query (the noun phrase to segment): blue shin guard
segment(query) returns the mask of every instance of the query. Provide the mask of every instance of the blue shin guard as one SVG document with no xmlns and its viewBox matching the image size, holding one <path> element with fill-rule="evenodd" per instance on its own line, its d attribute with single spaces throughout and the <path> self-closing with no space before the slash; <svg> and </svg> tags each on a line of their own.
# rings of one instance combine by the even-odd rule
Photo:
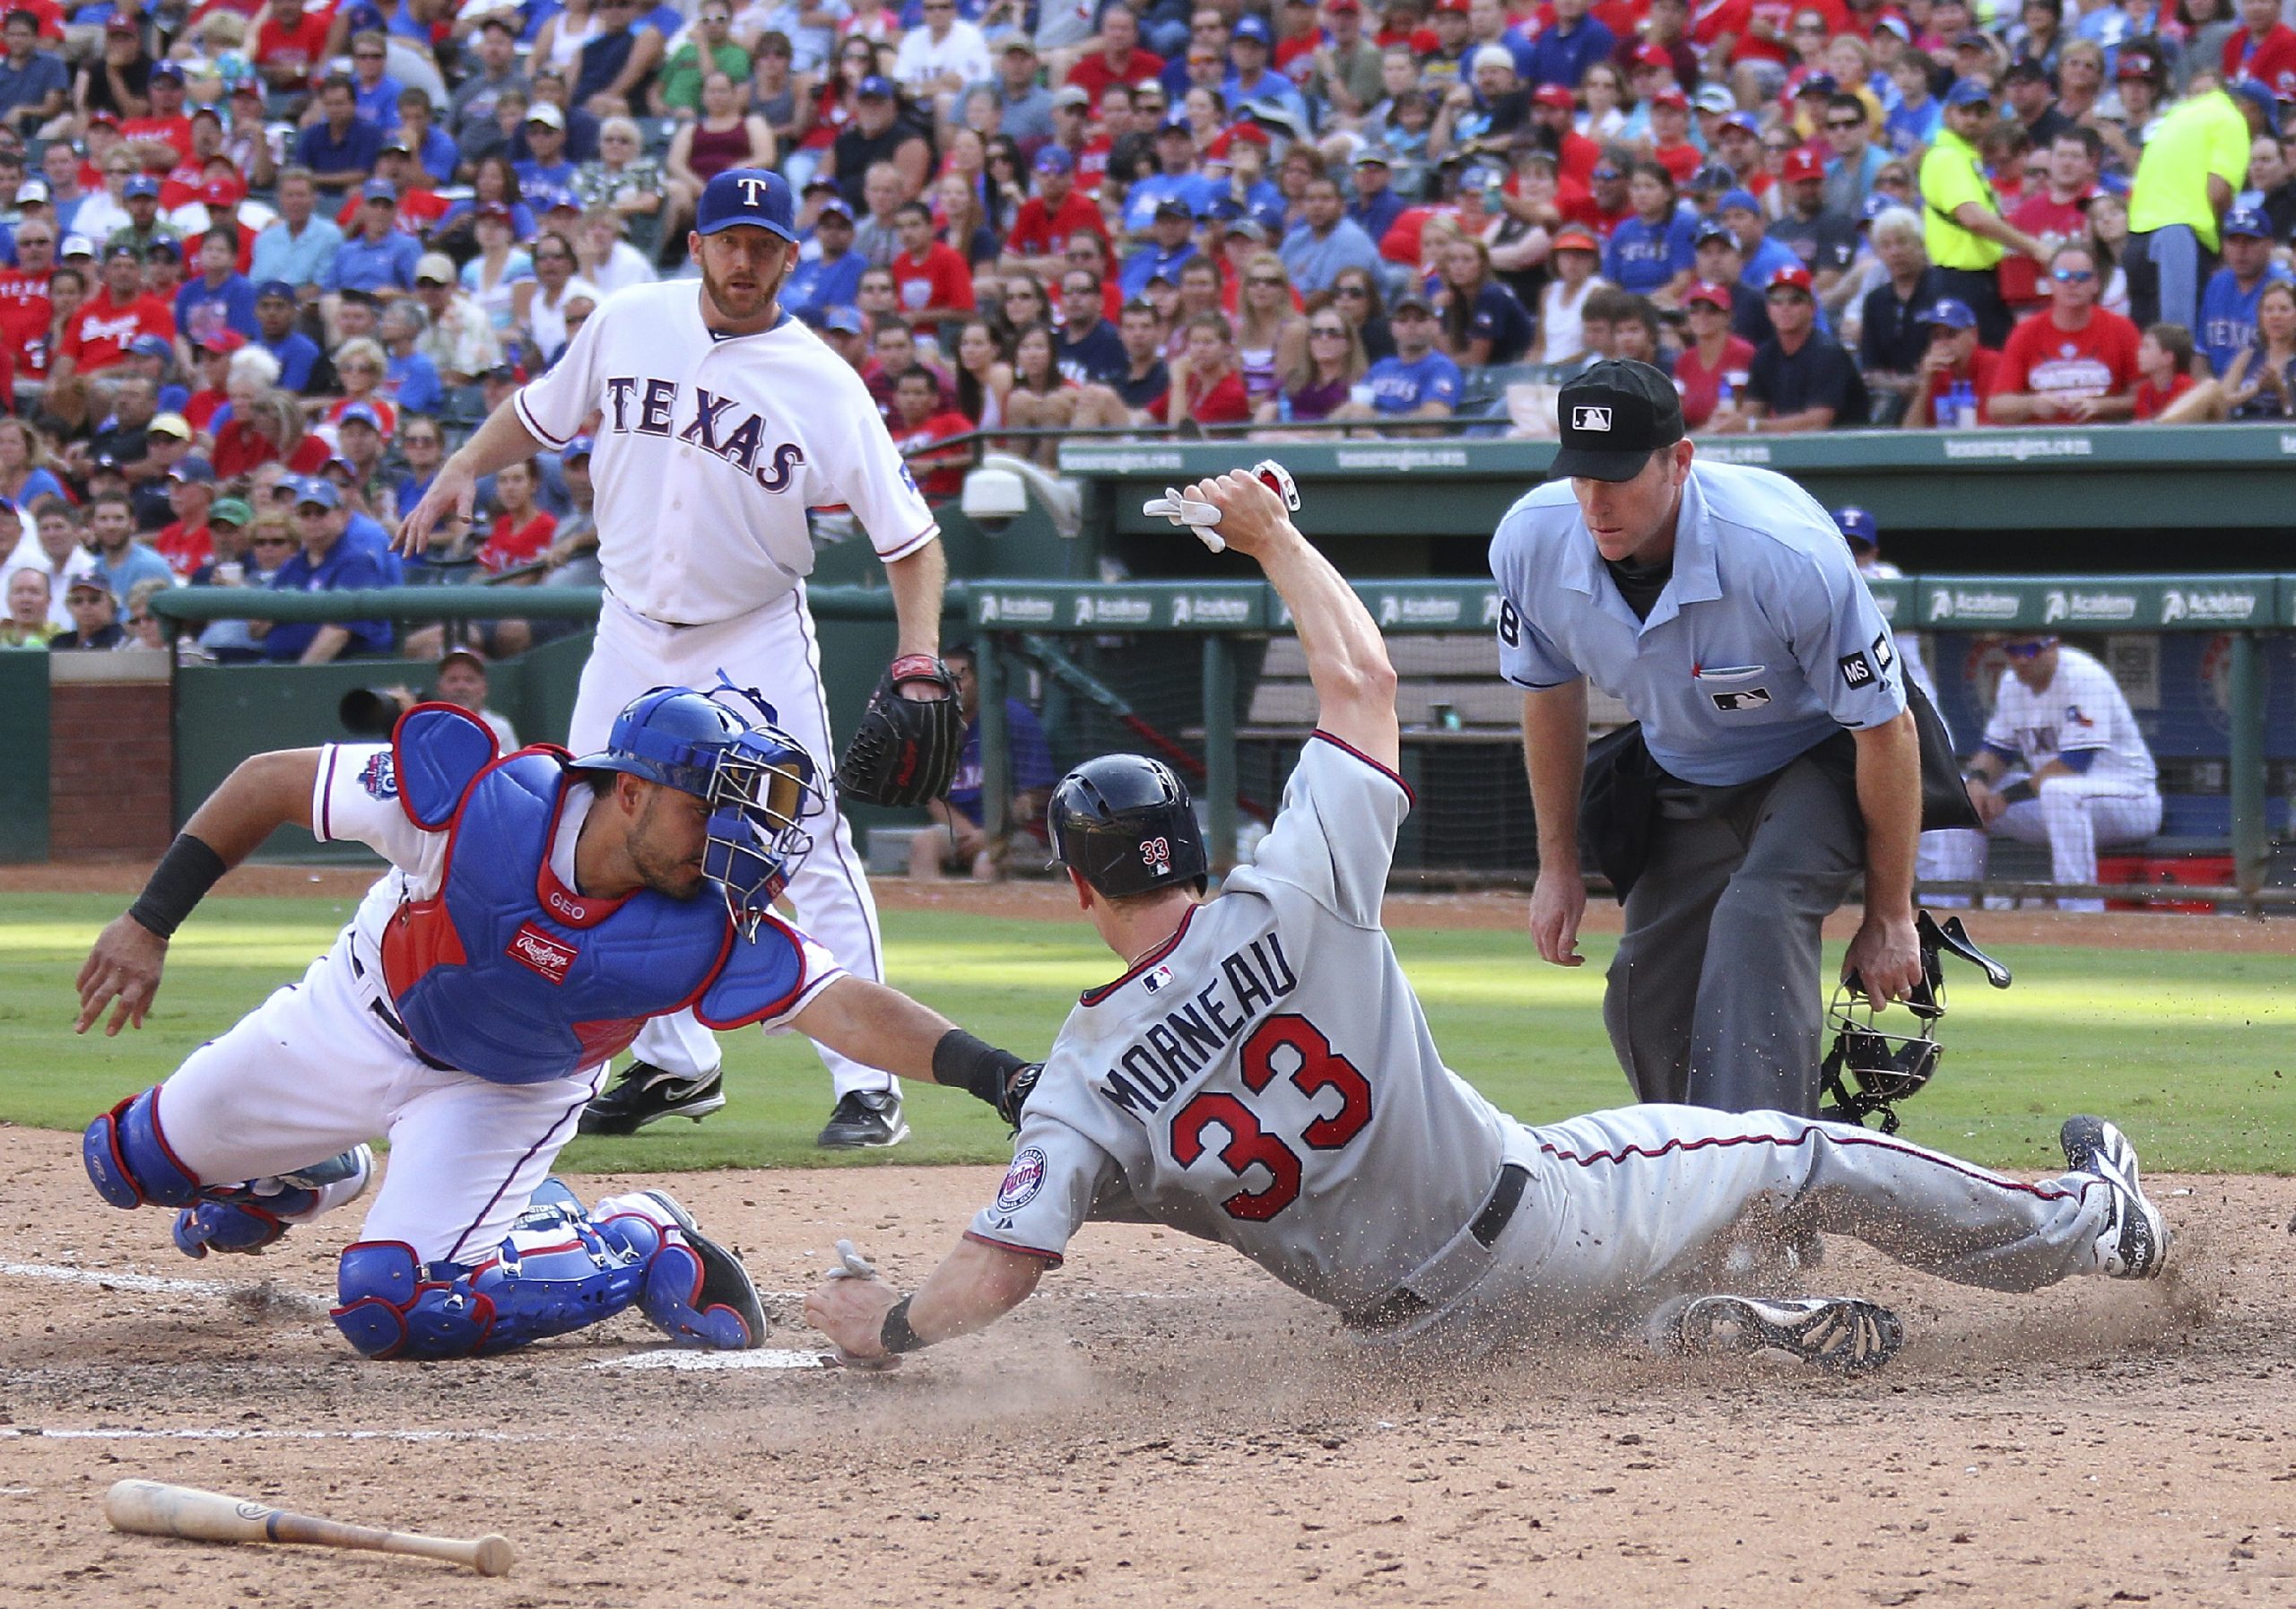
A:
<svg viewBox="0 0 2296 1609">
<path fill-rule="evenodd" d="M 83 1136 L 83 1164 L 97 1191 L 109 1204 L 126 1210 L 144 1205 L 188 1206 L 199 1198 L 202 1182 L 176 1159 L 158 1126 L 156 1087 L 126 1099 L 91 1123 Z"/>
<path fill-rule="evenodd" d="M 691 1217 L 667 1192 L 649 1190 L 599 1202 L 596 1213 L 599 1231 L 648 1260 L 648 1278 L 638 1301 L 644 1316 L 678 1345 L 715 1350 L 746 1350 L 762 1345 L 769 1325 L 752 1282 L 736 1257 L 700 1232 Z"/>
</svg>

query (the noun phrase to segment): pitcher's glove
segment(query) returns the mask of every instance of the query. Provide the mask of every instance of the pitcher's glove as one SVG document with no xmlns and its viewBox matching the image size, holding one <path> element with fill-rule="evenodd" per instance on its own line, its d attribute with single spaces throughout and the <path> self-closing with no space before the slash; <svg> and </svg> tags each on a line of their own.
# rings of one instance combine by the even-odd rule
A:
<svg viewBox="0 0 2296 1609">
<path fill-rule="evenodd" d="M 895 660 L 874 691 L 836 772 L 839 791 L 866 803 L 892 807 L 913 807 L 945 795 L 957 766 L 964 730 L 955 685 L 945 665 L 937 657 L 914 654 Z M 919 700 L 903 695 L 903 685 L 923 682 L 937 690 L 934 697 Z"/>
</svg>

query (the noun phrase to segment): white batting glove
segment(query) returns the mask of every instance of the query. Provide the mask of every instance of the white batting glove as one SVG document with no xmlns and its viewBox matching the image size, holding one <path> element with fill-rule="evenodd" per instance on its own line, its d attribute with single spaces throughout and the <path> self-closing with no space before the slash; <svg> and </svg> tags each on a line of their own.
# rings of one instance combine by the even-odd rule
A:
<svg viewBox="0 0 2296 1609">
<path fill-rule="evenodd" d="M 1185 498 L 1177 489 L 1168 488 L 1163 497 L 1147 500 L 1143 506 L 1144 516 L 1165 517 L 1177 526 L 1191 529 L 1208 549 L 1214 553 L 1225 551 L 1226 544 L 1216 529 L 1222 513 L 1213 504 Z"/>
</svg>

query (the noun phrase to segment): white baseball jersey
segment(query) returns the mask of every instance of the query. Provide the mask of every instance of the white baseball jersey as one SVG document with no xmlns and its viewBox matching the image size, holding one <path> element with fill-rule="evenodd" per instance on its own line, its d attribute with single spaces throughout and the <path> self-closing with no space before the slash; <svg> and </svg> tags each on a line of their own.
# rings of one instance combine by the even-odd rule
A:
<svg viewBox="0 0 2296 1609">
<path fill-rule="evenodd" d="M 698 283 L 685 280 L 629 288 L 606 299 L 552 369 L 515 395 L 517 418 L 543 443 L 558 449 L 596 421 L 592 463 L 601 567 L 607 589 L 638 613 L 665 623 L 706 624 L 745 615 L 792 592 L 811 571 L 815 555 L 806 517 L 808 508 L 849 505 L 888 563 L 916 551 L 938 535 L 937 525 L 858 375 L 802 324 L 788 317 L 761 334 L 720 338 L 703 323 Z"/>
<path fill-rule="evenodd" d="M 2070 646 L 2059 646 L 2057 670 L 2048 685 L 2035 692 L 2006 668 L 2001 675 L 1994 712 L 1983 737 L 1984 746 L 2004 761 L 2031 771 L 2063 755 L 2088 751 L 2095 754 L 2086 776 L 2148 787 L 2155 786 L 2155 765 L 2126 700 L 2109 671 L 2095 657 Z"/>
<path fill-rule="evenodd" d="M 1087 992 L 1061 1031 L 1023 1118 L 1013 1165 L 996 1200 L 971 1222 L 970 1237 L 1056 1262 L 1086 1218 L 1144 1218 L 1231 1245 L 1294 1289 L 1349 1311 L 1374 1304 L 1465 1237 L 1521 1130 L 1443 1065 L 1419 1005 L 1378 921 L 1395 837 L 1411 797 L 1398 778 L 1320 733 L 1309 742 L 1273 829 L 1218 899 L 1194 909 L 1175 936 L 1112 984 Z"/>
</svg>

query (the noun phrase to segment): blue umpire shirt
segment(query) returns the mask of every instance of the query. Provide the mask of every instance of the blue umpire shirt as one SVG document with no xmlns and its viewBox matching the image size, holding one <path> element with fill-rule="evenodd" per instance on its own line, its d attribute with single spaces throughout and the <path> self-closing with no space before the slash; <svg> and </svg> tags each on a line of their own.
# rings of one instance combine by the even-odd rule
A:
<svg viewBox="0 0 2296 1609">
<path fill-rule="evenodd" d="M 1550 483 L 1524 496 L 1502 520 L 1491 545 L 1491 566 L 1502 596 L 1499 630 L 1501 673 L 1510 682 L 1531 690 L 1561 685 L 1582 676 L 1625 703 L 1639 721 L 1653 758 L 1670 774 L 1698 785 L 1735 786 L 1774 773 L 1840 729 L 1885 725 L 1907 707 L 1890 631 L 1826 510 L 1787 477 L 1758 468 L 1694 462 L 1680 506 L 1672 577 L 1645 621 L 1638 621 L 1605 568 L 1567 480 Z"/>
</svg>

